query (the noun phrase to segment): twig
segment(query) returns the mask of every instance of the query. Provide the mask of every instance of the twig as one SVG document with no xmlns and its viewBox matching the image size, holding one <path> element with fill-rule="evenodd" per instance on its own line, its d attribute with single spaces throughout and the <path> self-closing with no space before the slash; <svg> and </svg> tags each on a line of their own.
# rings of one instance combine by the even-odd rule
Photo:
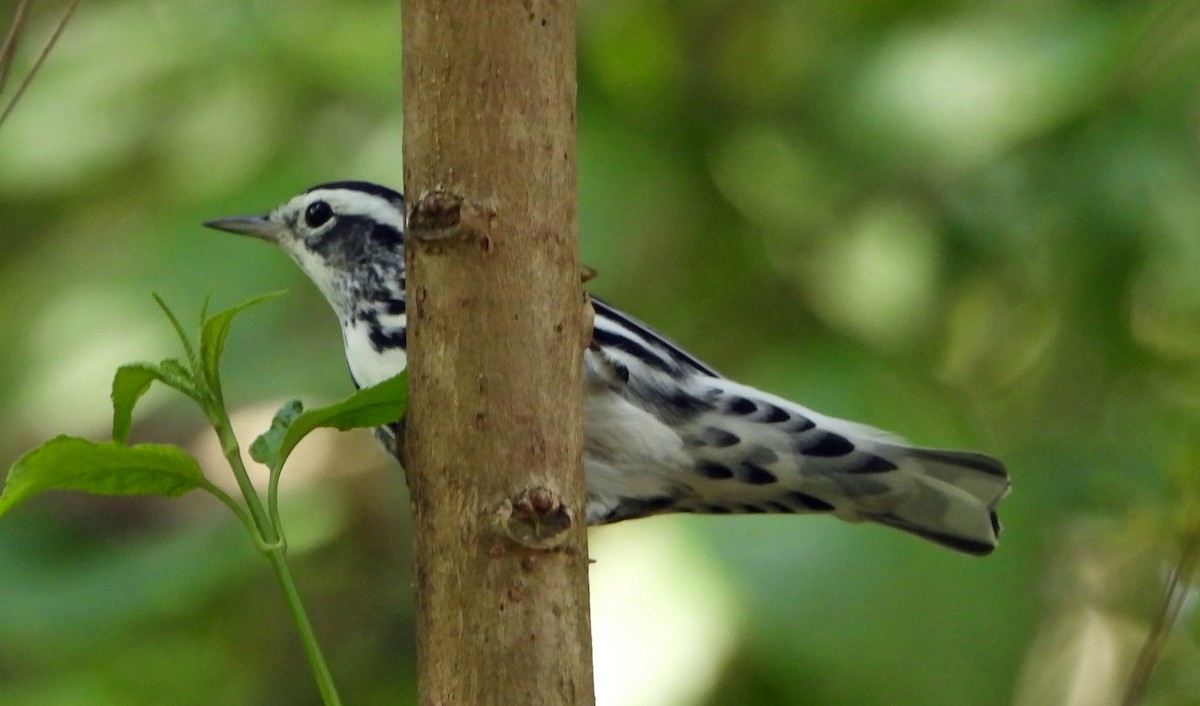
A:
<svg viewBox="0 0 1200 706">
<path fill-rule="evenodd" d="M 1137 657 L 1125 692 L 1121 702 L 1122 706 L 1135 706 L 1141 702 L 1153 672 L 1185 602 L 1197 560 L 1197 547 L 1194 541 L 1184 547 L 1178 562 L 1172 569 L 1167 581 L 1159 604 L 1145 641 Z"/>
<path fill-rule="evenodd" d="M 1135 661 L 1120 706 L 1136 706 L 1141 703 L 1153 673 L 1183 608 L 1200 559 L 1200 508 L 1195 497 L 1184 495 L 1190 498 L 1187 514 L 1179 534 L 1179 554 L 1167 578 L 1154 616 L 1143 644 Z M 1182 471 L 1182 484 L 1195 492 L 1196 470 L 1200 468 L 1200 438 L 1189 449 Z"/>
<path fill-rule="evenodd" d="M 2 126 L 42 65 L 78 6 L 80 0 L 70 0 L 52 33 L 33 64 L 0 114 L 0 126 Z"/>
<path fill-rule="evenodd" d="M 26 12 L 32 0 L 20 0 L 15 12 L 12 23 L 2 45 L 0 45 L 0 93 L 2 93 L 7 82 L 8 77 L 24 23 Z"/>
</svg>

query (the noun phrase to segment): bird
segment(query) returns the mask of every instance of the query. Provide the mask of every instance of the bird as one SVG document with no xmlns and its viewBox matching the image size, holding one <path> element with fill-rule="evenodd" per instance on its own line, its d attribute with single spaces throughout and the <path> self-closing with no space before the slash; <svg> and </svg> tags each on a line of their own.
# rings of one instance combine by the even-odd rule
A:
<svg viewBox="0 0 1200 706">
<path fill-rule="evenodd" d="M 828 514 L 852 522 L 869 522 L 895 528 L 967 555 L 987 555 L 996 548 L 1001 527 L 995 508 L 1011 489 L 1004 463 L 984 453 L 919 447 L 871 426 L 824 415 L 783 398 L 727 378 L 642 322 L 593 296 L 594 323 L 591 342 L 582 354 L 586 521 L 592 526 L 672 512 L 711 514 Z M 346 359 L 355 386 L 362 388 L 387 380 L 406 368 L 405 198 L 395 190 L 366 181 L 337 181 L 315 185 L 263 215 L 223 217 L 203 223 L 210 228 L 265 240 L 286 252 L 323 294 L 340 322 Z M 376 429 L 387 450 L 395 455 L 395 427 Z"/>
</svg>

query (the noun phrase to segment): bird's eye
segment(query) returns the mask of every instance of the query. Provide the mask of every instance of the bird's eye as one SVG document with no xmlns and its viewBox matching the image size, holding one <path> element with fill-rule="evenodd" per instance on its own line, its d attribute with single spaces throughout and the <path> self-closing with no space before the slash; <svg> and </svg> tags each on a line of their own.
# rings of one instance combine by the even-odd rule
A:
<svg viewBox="0 0 1200 706">
<path fill-rule="evenodd" d="M 333 217 L 333 212 L 329 204 L 324 201 L 315 201 L 308 206 L 305 212 L 304 219 L 306 224 L 311 228 L 317 228 L 329 221 Z"/>
</svg>

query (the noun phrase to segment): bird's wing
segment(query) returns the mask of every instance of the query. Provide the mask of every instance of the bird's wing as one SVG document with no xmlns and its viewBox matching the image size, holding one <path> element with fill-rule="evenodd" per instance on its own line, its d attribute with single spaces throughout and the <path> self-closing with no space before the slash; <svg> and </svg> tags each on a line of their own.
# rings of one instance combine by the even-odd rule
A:
<svg viewBox="0 0 1200 706">
<path fill-rule="evenodd" d="M 629 354 L 652 368 L 667 371 L 675 369 L 686 369 L 709 377 L 718 378 L 723 377 L 706 364 L 694 357 L 672 341 L 638 320 L 616 309 L 602 300 L 593 296 L 592 303 L 595 313 L 593 341 L 603 347 L 611 347 Z"/>
</svg>

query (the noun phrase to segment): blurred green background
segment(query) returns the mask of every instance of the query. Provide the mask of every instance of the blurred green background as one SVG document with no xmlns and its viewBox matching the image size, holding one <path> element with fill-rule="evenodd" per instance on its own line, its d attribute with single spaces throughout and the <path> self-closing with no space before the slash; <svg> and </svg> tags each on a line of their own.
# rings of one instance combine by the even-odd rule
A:
<svg viewBox="0 0 1200 706">
<path fill-rule="evenodd" d="M 985 449 L 1010 463 L 1015 491 L 1001 508 L 1007 532 L 993 557 L 972 560 L 889 530 L 800 517 L 658 518 L 591 531 L 598 695 L 603 705 L 1115 704 L 1200 488 L 1192 465 L 1200 411 L 1200 5 L 1192 1 L 581 0 L 579 12 L 579 162 L 583 261 L 600 271 L 592 290 L 660 329 L 724 373 L 829 413 L 892 429 L 920 444 Z M 149 296 L 155 290 L 190 320 L 210 292 L 217 307 L 285 286 L 289 294 L 239 318 L 225 359 L 226 391 L 249 440 L 284 398 L 328 402 L 350 391 L 335 321 L 317 293 L 280 252 L 200 228 L 207 217 L 262 212 L 314 183 L 349 177 L 400 185 L 399 12 L 394 1 L 86 1 L 0 135 L 0 458 L 5 464 L 57 432 L 107 439 L 109 377 L 119 363 L 178 354 L 170 331 Z M 208 497 L 121 500 L 57 493 L 35 499 L 0 521 L 0 704 L 316 704 L 317 696 L 270 571 L 224 509 Z M 415 703 L 410 542 L 404 479 L 366 432 L 311 437 L 285 475 L 294 568 L 347 704 Z M 221 473 L 200 416 L 179 398 L 154 390 L 142 404 L 134 438 L 185 444 Z M 1147 704 L 1200 704 L 1197 622 L 1187 611 L 1152 685 Z M 57 16 L 52 3 L 37 4 L 16 64 L 21 75 Z M 0 0 L 6 23 L 17 3 Z"/>
</svg>

